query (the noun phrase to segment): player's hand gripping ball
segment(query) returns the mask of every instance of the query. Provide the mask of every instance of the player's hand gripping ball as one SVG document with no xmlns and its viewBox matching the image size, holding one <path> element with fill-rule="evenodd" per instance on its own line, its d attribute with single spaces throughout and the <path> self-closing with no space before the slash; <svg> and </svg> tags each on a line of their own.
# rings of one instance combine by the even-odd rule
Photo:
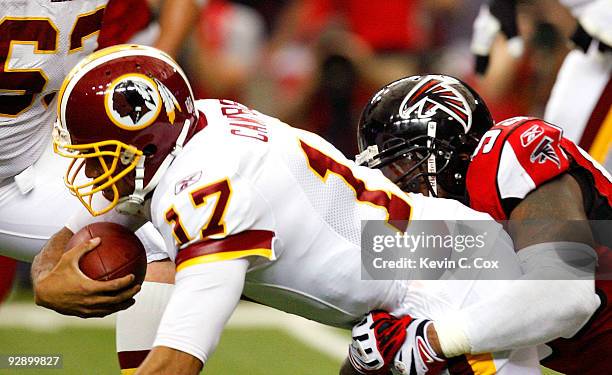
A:
<svg viewBox="0 0 612 375">
<path fill-rule="evenodd" d="M 67 245 L 68 249 L 96 237 L 100 237 L 100 244 L 92 250 L 84 254 L 79 261 L 79 267 L 84 274 L 93 280 L 105 281 L 125 276 L 131 274 L 135 274 L 135 283 L 142 284 L 146 273 L 147 263 L 145 248 L 136 235 L 129 229 L 119 224 L 108 222 L 98 222 L 86 226 L 73 235 Z"/>
</svg>

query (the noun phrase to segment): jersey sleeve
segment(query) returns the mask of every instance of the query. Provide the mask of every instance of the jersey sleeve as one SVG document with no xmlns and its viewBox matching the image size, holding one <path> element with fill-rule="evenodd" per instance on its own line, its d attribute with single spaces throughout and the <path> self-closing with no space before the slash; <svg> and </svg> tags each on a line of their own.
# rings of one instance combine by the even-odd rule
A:
<svg viewBox="0 0 612 375">
<path fill-rule="evenodd" d="M 496 219 L 501 220 L 507 219 L 513 208 L 533 190 L 567 171 L 571 163 L 561 146 L 563 136 L 560 128 L 535 118 L 515 117 L 497 124 L 484 135 L 474 154 L 467 174 L 466 185 L 471 207 L 479 211 L 487 212 Z"/>
<path fill-rule="evenodd" d="M 248 266 L 248 262 L 244 259 L 238 259 L 216 264 L 201 264 L 191 267 L 177 274 L 175 287 L 170 300 L 165 310 L 157 332 L 156 338 L 153 346 L 164 346 L 190 354 L 205 363 L 218 344 L 223 329 L 237 305 L 240 299 Z"/>
<path fill-rule="evenodd" d="M 273 244 L 274 236 L 274 221 L 267 203 L 256 190 L 247 178 L 237 173 L 225 174 L 208 171 L 205 177 L 201 171 L 195 171 L 175 180 L 174 184 L 160 203 L 154 203 L 153 213 L 156 226 L 160 230 L 168 248 L 173 250 L 177 271 L 199 264 L 249 257 L 256 262 L 265 262 L 275 259 Z"/>
</svg>

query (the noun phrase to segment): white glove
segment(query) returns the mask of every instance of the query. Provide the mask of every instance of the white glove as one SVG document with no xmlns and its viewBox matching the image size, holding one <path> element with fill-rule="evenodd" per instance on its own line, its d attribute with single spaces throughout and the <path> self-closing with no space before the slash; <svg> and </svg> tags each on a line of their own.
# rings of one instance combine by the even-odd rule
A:
<svg viewBox="0 0 612 375">
<path fill-rule="evenodd" d="M 446 360 L 438 357 L 430 345 L 426 336 L 427 328 L 432 322 L 426 319 L 415 319 L 408 315 L 398 318 L 386 312 L 377 310 L 371 312 L 359 323 L 352 330 L 352 341 L 349 351 L 349 360 L 354 369 L 362 374 L 371 375 L 387 375 L 390 369 L 394 375 L 435 375 L 440 374 L 447 364 Z"/>
<path fill-rule="evenodd" d="M 363 374 L 375 374 L 385 366 L 385 362 L 376 345 L 376 339 L 372 328 L 373 322 L 371 313 L 366 318 L 352 328 L 352 341 L 349 350 L 349 360 L 354 369 Z"/>
<path fill-rule="evenodd" d="M 392 369 L 393 375 L 436 375 L 441 373 L 447 366 L 447 362 L 445 359 L 438 357 L 427 339 L 427 327 L 434 322 L 427 319 L 414 319 L 409 325 L 406 330 L 406 337 L 400 350 L 396 355 Z"/>
<path fill-rule="evenodd" d="M 383 374 L 388 375 L 390 368 L 393 363 L 395 355 L 400 349 L 404 342 L 406 335 L 406 330 L 412 320 L 412 317 L 406 316 L 398 318 L 384 311 L 375 310 L 371 312 L 359 323 L 352 330 L 352 342 L 349 348 L 349 360 L 354 369 L 362 374 L 375 375 Z"/>
</svg>

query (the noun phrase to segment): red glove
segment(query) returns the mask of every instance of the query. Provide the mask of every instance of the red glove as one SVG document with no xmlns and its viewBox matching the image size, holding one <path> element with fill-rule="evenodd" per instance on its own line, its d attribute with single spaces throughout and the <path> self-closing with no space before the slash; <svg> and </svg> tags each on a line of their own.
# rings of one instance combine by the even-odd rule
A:
<svg viewBox="0 0 612 375">
<path fill-rule="evenodd" d="M 375 310 L 371 312 L 359 323 L 352 330 L 352 341 L 349 351 L 349 359 L 355 370 L 363 374 L 373 375 L 388 374 L 393 363 L 395 355 L 399 350 L 404 342 L 406 335 L 406 329 L 412 320 L 411 316 L 406 316 L 400 319 L 384 311 Z"/>
<path fill-rule="evenodd" d="M 353 327 L 352 334 L 353 340 L 349 350 L 349 359 L 354 369 L 363 374 L 372 375 L 386 375 L 391 370 L 393 374 L 410 375 L 437 375 L 446 367 L 446 361 L 438 357 L 429 344 L 426 334 L 428 325 L 433 323 L 426 319 L 415 319 L 408 315 L 398 318 L 383 311 L 372 311 L 360 323 Z"/>
</svg>

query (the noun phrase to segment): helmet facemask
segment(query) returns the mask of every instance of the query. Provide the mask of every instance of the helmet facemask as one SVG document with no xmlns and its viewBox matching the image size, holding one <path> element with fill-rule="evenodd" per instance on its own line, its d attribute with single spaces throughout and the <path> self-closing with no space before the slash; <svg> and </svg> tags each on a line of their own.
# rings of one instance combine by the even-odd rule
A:
<svg viewBox="0 0 612 375">
<path fill-rule="evenodd" d="M 464 200 L 465 178 L 465 172 L 469 160 L 466 158 L 464 167 L 460 165 L 461 155 L 460 145 L 464 142 L 466 137 L 459 139 L 444 140 L 436 137 L 437 122 L 411 119 L 400 121 L 412 123 L 421 122 L 427 123 L 427 134 L 418 135 L 407 139 L 397 136 L 391 137 L 380 142 L 381 153 L 378 145 L 369 147 L 357 157 L 357 163 L 368 167 L 381 169 L 384 174 L 404 191 L 426 193 L 430 196 L 439 197 L 443 188 L 443 197 Z M 452 170 L 456 171 L 451 177 Z"/>
<path fill-rule="evenodd" d="M 58 120 L 56 124 L 53 137 L 54 151 L 61 156 L 73 159 L 67 170 L 64 179 L 65 185 L 73 195 L 77 197 L 93 216 L 102 215 L 117 206 L 117 210 L 122 213 L 134 215 L 142 215 L 143 204 L 146 197 L 157 185 L 162 176 L 176 156 L 182 149 L 187 137 L 191 122 L 187 120 L 172 151 L 165 158 L 147 185 L 144 185 L 145 167 L 147 156 L 146 146 L 144 152 L 133 146 L 114 140 L 75 145 L 66 140 L 67 130 L 61 128 Z M 87 162 L 93 158 L 97 158 L 96 163 L 103 172 L 98 176 L 80 181 L 84 177 L 81 173 Z M 109 203 L 102 208 L 93 208 L 93 199 L 96 193 L 102 195 L 107 189 L 111 189 L 112 197 L 104 196 Z M 117 185 L 120 180 L 129 178 L 132 174 L 134 181 L 125 182 L 132 187 L 131 194 L 126 196 L 119 191 Z"/>
<path fill-rule="evenodd" d="M 135 147 L 117 141 L 111 140 L 86 144 L 72 145 L 66 137 L 66 130 L 61 128 L 56 124 L 53 140 L 54 151 L 61 156 L 73 159 L 66 172 L 64 179 L 65 185 L 73 195 L 77 197 L 93 216 L 101 215 L 109 211 L 119 203 L 121 199 L 117 183 L 129 175 L 144 158 L 142 152 Z M 101 173 L 93 178 L 85 178 L 82 172 L 86 164 L 94 159 Z M 103 207 L 94 207 L 93 198 L 97 195 L 106 192 L 112 191 L 112 197 L 104 196 L 109 203 Z"/>
</svg>

